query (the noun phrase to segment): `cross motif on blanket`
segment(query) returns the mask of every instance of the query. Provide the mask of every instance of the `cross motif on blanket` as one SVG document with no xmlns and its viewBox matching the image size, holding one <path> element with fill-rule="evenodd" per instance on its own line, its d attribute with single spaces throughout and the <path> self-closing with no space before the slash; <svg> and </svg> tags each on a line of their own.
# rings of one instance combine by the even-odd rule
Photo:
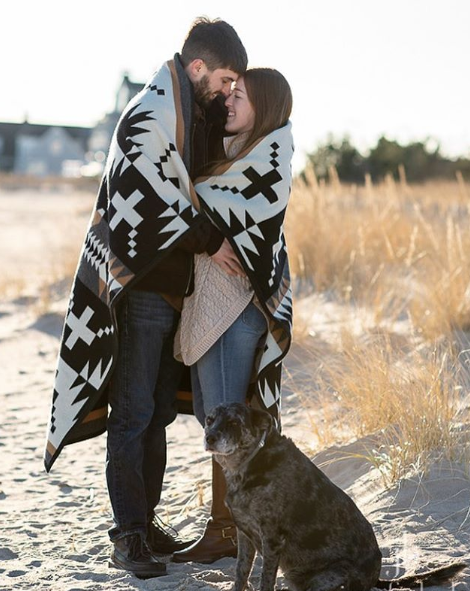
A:
<svg viewBox="0 0 470 591">
<path fill-rule="evenodd" d="M 90 345 L 95 337 L 95 333 L 87 327 L 88 322 L 95 312 L 88 305 L 79 319 L 71 310 L 67 318 L 67 326 L 71 328 L 71 332 L 65 344 L 70 350 L 74 347 L 79 338 Z"/>
<path fill-rule="evenodd" d="M 136 189 L 126 200 L 117 192 L 112 196 L 111 203 L 116 210 L 109 224 L 111 230 L 114 230 L 121 221 L 124 220 L 134 229 L 143 219 L 135 210 L 134 208 L 145 196 Z"/>
<path fill-rule="evenodd" d="M 272 189 L 272 185 L 282 180 L 282 178 L 276 169 L 272 170 L 264 175 L 261 175 L 251 166 L 242 173 L 253 183 L 243 190 L 242 194 L 246 199 L 250 199 L 261 193 L 266 197 L 271 204 L 276 202 L 278 198 L 275 191 Z"/>
</svg>

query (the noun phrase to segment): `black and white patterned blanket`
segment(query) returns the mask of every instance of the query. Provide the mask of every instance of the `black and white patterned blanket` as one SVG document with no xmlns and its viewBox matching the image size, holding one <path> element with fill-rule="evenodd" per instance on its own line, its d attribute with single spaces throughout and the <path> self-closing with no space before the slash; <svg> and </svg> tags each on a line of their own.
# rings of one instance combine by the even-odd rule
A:
<svg viewBox="0 0 470 591">
<path fill-rule="evenodd" d="M 283 228 L 284 219 L 291 188 L 291 161 L 293 153 L 293 142 L 290 123 L 265 137 L 250 151 L 241 153 L 235 160 L 216 169 L 211 177 L 196 183 L 195 188 L 199 198 L 201 209 L 219 228 L 229 240 L 241 261 L 257 297 L 270 320 L 267 338 L 256 364 L 257 372 L 252 403 L 270 412 L 278 420 L 280 415 L 281 362 L 290 345 L 292 322 L 292 298 L 287 251 Z"/>
<path fill-rule="evenodd" d="M 113 138 L 105 172 L 82 250 L 72 289 L 62 335 L 45 452 L 45 467 L 49 471 L 64 445 L 95 436 L 105 431 L 107 414 L 106 386 L 113 371 L 117 350 L 115 307 L 121 296 L 171 249 L 196 221 L 198 200 L 183 160 L 183 152 L 186 138 L 178 77 L 174 62 L 170 60 L 159 70 L 142 91 L 126 107 Z M 292 138 L 289 125 L 265 139 L 243 158 L 239 158 L 222 177 L 209 179 L 197 185 L 203 209 L 231 240 L 245 267 L 259 298 L 271 318 L 269 335 L 260 362 L 256 393 L 257 402 L 278 416 L 281 360 L 290 344 L 291 302 L 288 268 L 282 224 L 290 188 L 290 162 L 292 154 Z M 225 198 L 216 203 L 216 195 L 230 196 L 234 201 L 231 207 Z"/>
</svg>

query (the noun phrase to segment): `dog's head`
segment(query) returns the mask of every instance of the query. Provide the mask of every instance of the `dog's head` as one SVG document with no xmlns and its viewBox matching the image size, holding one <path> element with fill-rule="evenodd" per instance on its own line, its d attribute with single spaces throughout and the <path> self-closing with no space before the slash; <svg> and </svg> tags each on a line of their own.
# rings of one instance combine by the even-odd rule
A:
<svg viewBox="0 0 470 591">
<path fill-rule="evenodd" d="M 231 403 L 217 406 L 206 416 L 204 444 L 206 450 L 214 454 L 227 456 L 239 451 L 247 451 L 255 447 L 259 442 L 264 432 L 269 432 L 273 426 L 273 419 L 267 412 L 251 408 L 242 403 Z"/>
</svg>

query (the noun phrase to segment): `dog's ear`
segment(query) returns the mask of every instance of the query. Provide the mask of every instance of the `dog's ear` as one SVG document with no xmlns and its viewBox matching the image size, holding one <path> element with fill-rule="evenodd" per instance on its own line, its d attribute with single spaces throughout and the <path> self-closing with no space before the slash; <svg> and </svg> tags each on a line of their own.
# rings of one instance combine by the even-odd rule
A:
<svg viewBox="0 0 470 591">
<path fill-rule="evenodd" d="M 266 411 L 253 408 L 250 408 L 251 421 L 253 426 L 261 431 L 265 431 L 269 432 L 274 425 L 274 420 L 272 416 Z"/>
</svg>

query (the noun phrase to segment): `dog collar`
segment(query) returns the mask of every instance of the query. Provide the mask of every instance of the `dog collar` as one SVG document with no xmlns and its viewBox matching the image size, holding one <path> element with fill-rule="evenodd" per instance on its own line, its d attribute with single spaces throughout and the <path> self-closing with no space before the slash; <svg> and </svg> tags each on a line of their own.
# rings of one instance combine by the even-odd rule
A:
<svg viewBox="0 0 470 591">
<path fill-rule="evenodd" d="M 246 467 L 249 463 L 264 446 L 266 442 L 267 435 L 268 431 L 264 431 L 261 436 L 260 440 L 251 454 L 244 460 L 242 468 L 246 468 Z"/>
<path fill-rule="evenodd" d="M 267 431 L 264 431 L 262 434 L 261 438 L 257 446 L 257 451 L 263 447 L 264 447 L 266 440 L 267 435 Z"/>
</svg>

